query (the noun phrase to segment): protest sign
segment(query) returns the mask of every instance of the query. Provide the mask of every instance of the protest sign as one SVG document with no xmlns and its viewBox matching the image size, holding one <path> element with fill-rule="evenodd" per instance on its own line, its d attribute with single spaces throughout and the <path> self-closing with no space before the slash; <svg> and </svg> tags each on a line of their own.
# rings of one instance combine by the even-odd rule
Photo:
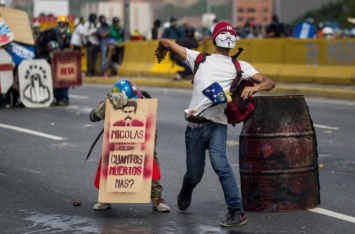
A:
<svg viewBox="0 0 355 234">
<path fill-rule="evenodd" d="M 107 99 L 106 107 L 101 167 L 100 176 L 100 184 L 98 201 L 102 203 L 150 203 L 150 198 L 154 155 L 155 139 L 157 104 L 157 99 L 129 99 L 127 105 L 122 109 L 113 109 L 112 104 Z"/>
<path fill-rule="evenodd" d="M 81 61 L 81 51 L 62 51 L 58 52 L 53 52 L 53 60 L 51 64 L 53 73 L 53 87 L 58 88 L 65 87 L 78 86 L 82 85 Z"/>
<path fill-rule="evenodd" d="M 11 87 L 14 81 L 13 74 L 13 70 L 12 59 L 11 57 L 4 49 L 0 48 L 0 94 L 6 94 L 7 92 Z"/>
<path fill-rule="evenodd" d="M 34 45 L 34 38 L 32 33 L 32 29 L 28 15 L 26 11 L 25 11 L 14 9 L 7 7 L 0 7 L 0 14 L 3 18 L 8 26 L 11 30 L 15 36 L 14 41 L 30 45 Z"/>
<path fill-rule="evenodd" d="M 35 58 L 36 56 L 35 51 L 35 47 L 31 45 L 22 44 L 22 43 L 11 42 L 5 46 L 5 50 L 11 55 L 12 59 L 16 66 L 19 66 L 22 61 L 25 60 L 31 60 Z"/>
<path fill-rule="evenodd" d="M 0 46 L 3 46 L 9 43 L 14 40 L 14 35 L 9 27 L 1 16 L 0 14 Z"/>
<path fill-rule="evenodd" d="M 46 60 L 42 59 L 36 60 L 24 60 L 20 65 L 18 69 L 19 77 L 19 85 L 20 99 L 24 106 L 30 108 L 35 108 L 48 107 L 52 104 L 53 100 L 53 91 L 51 70 L 50 66 Z"/>
</svg>

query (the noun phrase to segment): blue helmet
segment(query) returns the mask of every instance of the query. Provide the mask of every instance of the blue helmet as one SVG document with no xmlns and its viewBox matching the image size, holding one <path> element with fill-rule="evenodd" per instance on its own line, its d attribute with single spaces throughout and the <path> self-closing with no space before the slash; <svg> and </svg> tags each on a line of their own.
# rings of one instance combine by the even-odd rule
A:
<svg viewBox="0 0 355 234">
<path fill-rule="evenodd" d="M 138 89 L 134 83 L 128 80 L 123 79 L 115 82 L 112 88 L 112 93 L 125 93 L 129 99 L 135 99 L 142 98 L 142 94 L 140 90 Z"/>
</svg>

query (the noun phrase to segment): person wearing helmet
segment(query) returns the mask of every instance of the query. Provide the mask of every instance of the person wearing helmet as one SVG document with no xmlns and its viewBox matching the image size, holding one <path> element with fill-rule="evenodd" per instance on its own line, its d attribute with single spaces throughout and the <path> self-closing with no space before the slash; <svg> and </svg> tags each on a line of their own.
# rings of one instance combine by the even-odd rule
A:
<svg viewBox="0 0 355 234">
<path fill-rule="evenodd" d="M 137 88 L 135 84 L 129 80 L 122 79 L 115 82 L 112 88 L 111 93 L 107 94 L 105 98 L 92 110 L 89 117 L 92 122 L 101 121 L 99 120 L 105 119 L 106 102 L 107 98 L 112 104 L 114 109 L 121 109 L 131 111 L 131 108 L 135 113 L 136 109 L 136 102 L 130 102 L 130 99 L 151 98 L 151 96 L 145 91 L 141 91 Z M 159 179 L 152 179 L 151 192 L 151 197 L 153 205 L 153 210 L 159 212 L 169 212 L 170 208 L 162 197 L 163 186 L 160 183 Z M 154 172 L 159 171 L 156 173 L 160 174 L 159 163 L 157 156 L 156 147 L 154 148 L 153 178 L 155 177 Z M 109 209 L 112 205 L 105 203 L 96 203 L 93 208 L 95 210 L 104 210 Z M 99 190 L 101 163 L 101 157 L 100 162 L 97 171 L 94 183 L 95 187 Z M 143 124 L 137 120 L 131 119 L 129 124 L 132 126 L 140 126 Z M 122 126 L 119 120 L 113 124 L 117 126 Z M 157 132 L 156 130 L 155 139 L 155 146 L 157 142 Z M 123 126 L 127 126 L 125 124 Z"/>
<path fill-rule="evenodd" d="M 227 159 L 226 151 L 227 131 L 228 120 L 225 111 L 228 103 L 221 103 L 214 105 L 208 95 L 212 90 L 208 89 L 214 84 L 220 86 L 222 90 L 228 90 L 237 75 L 235 66 L 229 54 L 231 49 L 235 47 L 237 39 L 234 27 L 227 22 L 222 21 L 215 25 L 212 35 L 212 41 L 215 48 L 214 53 L 205 57 L 205 61 L 201 62 L 197 71 L 194 76 L 192 95 L 189 106 L 184 112 L 187 123 L 187 127 L 185 131 L 186 161 L 187 169 L 184 176 L 182 186 L 178 198 L 178 206 L 180 210 L 186 210 L 191 204 L 193 190 L 201 180 L 204 174 L 205 158 L 205 153 L 208 149 L 211 163 L 214 170 L 219 178 L 227 205 L 228 212 L 225 219 L 219 224 L 224 227 L 238 226 L 246 223 L 246 215 L 242 208 L 242 203 L 233 171 Z M 242 98 L 247 99 L 259 91 L 267 91 L 274 88 L 274 82 L 266 76 L 261 74 L 250 64 L 244 61 L 239 61 L 243 73 L 241 78 L 253 82 L 255 86 L 245 87 L 241 95 Z M 165 58 L 167 52 L 173 52 L 192 69 L 194 69 L 195 61 L 200 52 L 188 49 L 177 44 L 169 39 L 164 38 L 159 40 L 158 46 L 155 51 L 155 55 L 159 62 Z"/>
<path fill-rule="evenodd" d="M 69 18 L 65 15 L 61 15 L 57 17 L 57 26 L 52 28 L 47 29 L 41 32 L 36 41 L 38 57 L 41 58 L 47 59 L 50 63 L 52 60 L 50 56 L 53 54 L 53 46 L 56 46 L 56 51 L 70 50 L 71 33 L 69 29 Z M 62 106 L 67 106 L 69 103 L 69 87 L 64 87 L 60 88 L 53 88 L 55 100 L 55 105 Z M 56 44 L 53 43 L 56 42 Z"/>
<path fill-rule="evenodd" d="M 330 39 L 331 39 L 335 38 L 335 34 L 333 28 L 332 28 L 328 26 L 324 27 L 322 30 L 322 34 L 323 38 Z"/>
<path fill-rule="evenodd" d="M 32 31 L 34 39 L 34 41 L 36 41 L 41 32 L 41 24 L 38 22 L 34 22 L 32 26 Z"/>
<path fill-rule="evenodd" d="M 57 41 L 50 41 L 47 45 L 47 49 L 49 53 L 48 59 L 47 57 L 49 63 L 51 63 L 53 58 L 53 54 L 56 52 L 59 52 L 60 50 L 59 43 L 58 45 Z"/>
</svg>

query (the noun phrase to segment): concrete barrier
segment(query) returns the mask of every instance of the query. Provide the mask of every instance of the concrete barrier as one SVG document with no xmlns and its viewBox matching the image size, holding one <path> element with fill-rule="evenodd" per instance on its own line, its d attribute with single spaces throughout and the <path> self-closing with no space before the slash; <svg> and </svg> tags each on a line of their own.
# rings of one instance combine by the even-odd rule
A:
<svg viewBox="0 0 355 234">
<path fill-rule="evenodd" d="M 244 50 L 238 59 L 251 63 L 260 72 L 269 76 L 277 81 L 288 82 L 331 84 L 355 84 L 355 39 L 336 39 L 332 40 L 322 39 L 311 39 L 303 40 L 291 38 L 283 39 L 243 39 L 238 41 L 236 47 L 229 53 L 232 55 L 237 52 L 237 47 L 242 47 Z M 121 66 L 118 71 L 118 75 L 140 76 L 152 76 L 164 78 L 171 78 L 175 77 L 175 73 L 183 69 L 172 61 L 168 53 L 166 58 L 159 64 L 154 55 L 154 51 L 158 42 L 154 41 L 136 42 L 126 42 L 124 58 Z M 198 51 L 209 53 L 213 53 L 215 49 L 212 42 L 210 41 L 204 44 L 199 46 Z"/>
<path fill-rule="evenodd" d="M 124 54 L 122 62 L 118 70 L 118 75 L 129 76 L 141 76 L 145 66 L 146 66 L 148 54 L 149 42 L 147 41 L 134 41 L 130 42 L 125 42 Z"/>
</svg>

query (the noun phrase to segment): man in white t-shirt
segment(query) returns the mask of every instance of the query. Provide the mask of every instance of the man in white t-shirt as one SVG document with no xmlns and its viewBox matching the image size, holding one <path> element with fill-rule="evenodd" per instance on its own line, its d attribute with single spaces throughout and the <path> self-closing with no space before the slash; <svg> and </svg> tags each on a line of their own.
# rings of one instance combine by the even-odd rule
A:
<svg viewBox="0 0 355 234">
<path fill-rule="evenodd" d="M 84 17 L 80 17 L 79 21 L 75 28 L 71 38 L 70 45 L 73 50 L 81 51 L 81 48 L 86 44 L 86 40 L 84 32 L 84 25 L 86 21 Z"/>
<path fill-rule="evenodd" d="M 97 32 L 99 25 L 97 21 L 97 17 L 96 13 L 90 13 L 88 20 L 84 25 L 83 28 L 83 32 L 86 37 L 87 58 L 87 75 L 90 76 L 94 76 L 95 74 L 95 67 L 98 54 L 100 49 L 99 44 L 99 40 Z"/>
<path fill-rule="evenodd" d="M 238 226 L 246 223 L 246 216 L 242 208 L 242 204 L 233 170 L 230 166 L 226 154 L 227 128 L 228 121 L 225 112 L 227 103 L 221 103 L 214 106 L 211 99 L 206 95 L 206 90 L 212 85 L 217 85 L 224 90 L 229 90 L 232 82 L 236 76 L 236 69 L 229 55 L 230 50 L 235 47 L 236 41 L 236 31 L 228 22 L 219 22 L 214 28 L 212 35 L 212 40 L 215 47 L 215 52 L 209 56 L 206 56 L 206 60 L 200 64 L 198 69 L 194 77 L 194 82 L 191 100 L 188 109 L 185 110 L 185 116 L 188 123 L 185 133 L 186 151 L 186 160 L 187 170 L 184 176 L 181 190 L 178 196 L 178 206 L 180 210 L 185 210 L 190 206 L 193 189 L 201 180 L 204 172 L 205 158 L 205 153 L 208 149 L 212 166 L 219 178 L 224 194 L 225 200 L 229 210 L 224 221 L 220 223 L 223 227 Z M 252 81 L 255 85 L 251 87 L 245 87 L 241 95 L 245 100 L 258 91 L 268 91 L 274 88 L 274 81 L 264 75 L 260 74 L 253 66 L 248 63 L 243 61 L 239 61 L 243 72 L 241 78 Z M 168 51 L 172 51 L 176 53 L 180 59 L 188 65 L 194 71 L 195 61 L 200 52 L 185 48 L 168 39 L 163 38 L 159 40 L 158 46 L 155 51 L 155 55 L 159 62 L 164 59 Z"/>
</svg>

